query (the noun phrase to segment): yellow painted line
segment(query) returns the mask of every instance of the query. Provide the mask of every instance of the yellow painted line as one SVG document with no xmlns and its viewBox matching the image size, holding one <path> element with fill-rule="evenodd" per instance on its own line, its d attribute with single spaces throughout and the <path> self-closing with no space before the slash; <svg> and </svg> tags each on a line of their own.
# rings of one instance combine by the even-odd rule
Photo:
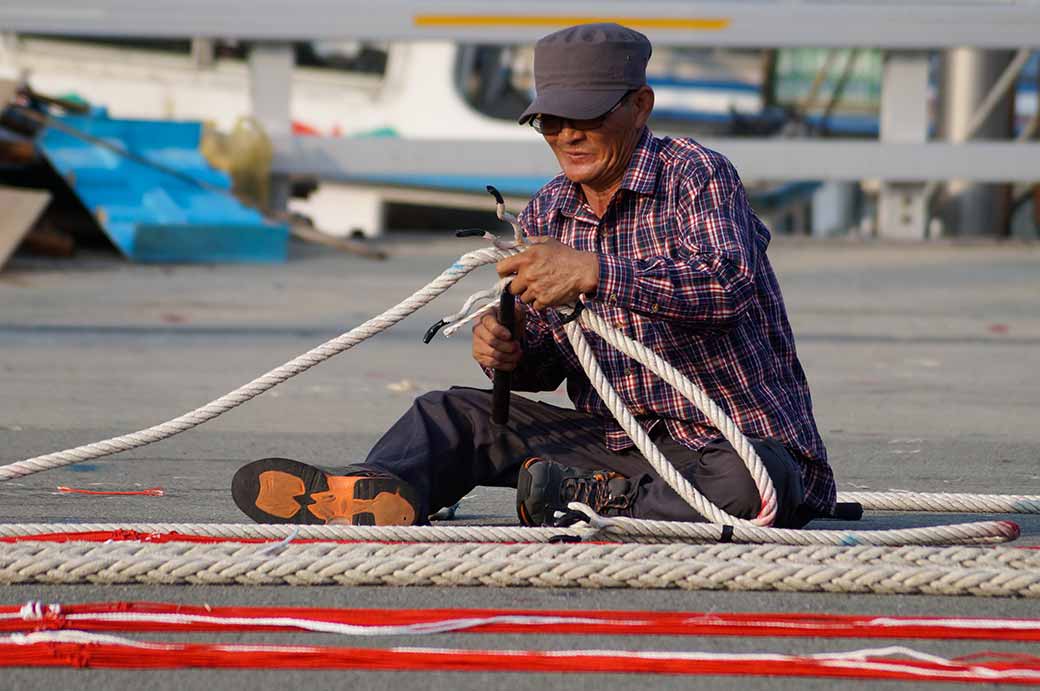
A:
<svg viewBox="0 0 1040 691">
<path fill-rule="evenodd" d="M 712 31 L 724 30 L 730 26 L 731 22 L 730 18 L 684 18 L 618 17 L 523 15 L 467 15 L 422 14 L 413 16 L 415 25 L 421 27 L 499 27 L 503 28 L 520 26 L 529 27 L 563 27 L 589 23 L 614 22 L 631 28 Z"/>
</svg>

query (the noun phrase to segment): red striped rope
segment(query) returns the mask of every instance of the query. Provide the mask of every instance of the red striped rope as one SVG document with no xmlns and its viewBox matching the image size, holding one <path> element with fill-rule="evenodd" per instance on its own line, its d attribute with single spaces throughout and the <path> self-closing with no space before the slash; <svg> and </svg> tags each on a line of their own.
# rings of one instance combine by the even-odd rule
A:
<svg viewBox="0 0 1040 691">
<path fill-rule="evenodd" d="M 126 529 L 115 530 L 39 533 L 33 534 L 0 536 L 0 543 L 43 542 L 115 542 L 130 541 L 152 543 L 163 543 L 182 542 L 206 544 L 233 543 L 238 544 L 256 544 L 285 542 L 286 538 L 254 538 L 183 534 L 176 532 L 156 532 L 150 533 Z M 355 539 L 307 538 L 296 537 L 291 540 L 292 544 L 311 544 L 320 543 L 343 544 L 416 544 L 414 541 Z M 591 540 L 583 543 L 589 545 L 617 544 L 612 542 Z"/>
<path fill-rule="evenodd" d="M 57 605 L 0 606 L 0 631 L 75 629 L 93 631 L 290 631 L 309 630 L 307 625 L 330 624 L 373 628 L 372 633 L 407 633 L 387 631 L 392 627 L 441 626 L 443 630 L 477 633 L 539 633 L 595 635 L 702 635 L 764 637 L 813 637 L 828 638 L 1040 641 L 1040 619 L 907 617 L 785 613 L 730 613 L 474 609 L 341 609 L 274 607 L 210 607 L 148 602 L 113 602 Z"/>
<path fill-rule="evenodd" d="M 164 491 L 159 487 L 148 488 L 142 490 L 120 491 L 89 490 L 85 489 L 73 488 L 65 486 L 58 486 L 57 490 L 62 493 L 69 494 L 99 495 L 112 496 L 129 496 L 133 495 L 150 496 L 164 496 Z"/>
<path fill-rule="evenodd" d="M 238 543 L 251 544 L 281 542 L 283 538 L 234 538 L 198 535 L 186 535 L 175 532 L 163 533 L 149 533 L 131 530 L 120 529 L 109 531 L 58 532 L 10 536 L 0 536 L 0 543 L 41 542 L 111 542 L 134 541 L 153 543 L 186 542 L 210 544 L 221 543 Z M 304 544 L 320 542 L 358 542 L 354 540 L 294 539 L 293 544 Z"/>
<path fill-rule="evenodd" d="M 762 654 L 690 653 L 618 650 L 559 651 L 396 648 L 337 648 L 333 647 L 145 642 L 113 639 L 92 634 L 79 634 L 75 642 L 39 639 L 60 634 L 50 633 L 0 640 L 0 666 L 78 667 L 140 669 L 205 668 L 242 669 L 335 669 L 424 671 L 620 673 L 810 677 L 1000 683 L 1040 685 L 1040 657 L 1016 656 L 1014 660 L 942 659 L 899 648 L 806 656 Z"/>
<path fill-rule="evenodd" d="M 19 535 L 0 536 L 0 543 L 39 542 L 104 542 L 135 541 L 153 543 L 188 542 L 205 544 L 228 543 L 256 544 L 282 542 L 285 538 L 249 538 L 183 534 L 176 532 L 156 532 L 150 533 L 126 529 L 103 531 L 68 531 Z M 389 544 L 416 544 L 403 541 L 314 538 L 293 538 L 292 544 L 334 543 L 339 544 L 372 543 Z M 1040 549 L 1040 545 L 1008 547 L 1005 549 L 1016 549 L 1033 550 Z M 615 544 L 608 541 L 588 541 L 583 544 Z"/>
</svg>

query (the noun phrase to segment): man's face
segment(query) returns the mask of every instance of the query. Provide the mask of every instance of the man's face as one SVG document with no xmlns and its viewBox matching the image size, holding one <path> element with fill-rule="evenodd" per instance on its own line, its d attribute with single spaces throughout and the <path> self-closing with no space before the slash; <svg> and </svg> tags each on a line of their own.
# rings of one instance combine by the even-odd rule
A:
<svg viewBox="0 0 1040 691">
<path fill-rule="evenodd" d="M 574 183 L 597 189 L 606 188 L 621 180 L 632 152 L 652 107 L 653 98 L 651 90 L 645 88 L 628 96 L 617 110 L 608 116 L 600 128 L 588 130 L 576 130 L 567 121 L 559 133 L 543 136 L 557 158 L 564 174 Z"/>
</svg>

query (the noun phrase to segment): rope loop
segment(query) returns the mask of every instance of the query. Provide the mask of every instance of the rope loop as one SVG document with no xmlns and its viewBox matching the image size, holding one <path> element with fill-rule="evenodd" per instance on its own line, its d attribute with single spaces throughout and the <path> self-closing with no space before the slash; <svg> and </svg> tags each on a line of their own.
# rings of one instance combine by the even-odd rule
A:
<svg viewBox="0 0 1040 691">
<path fill-rule="evenodd" d="M 988 543 L 1017 538 L 1018 526 L 1007 521 L 888 531 L 800 531 L 769 528 L 774 522 L 777 510 L 775 489 L 755 449 L 733 420 L 697 386 L 660 356 L 614 328 L 580 300 L 563 328 L 594 388 L 656 472 L 699 514 L 713 525 L 597 516 L 588 506 L 573 503 L 569 508 L 584 517 L 587 527 L 538 529 L 489 526 L 458 528 L 455 533 L 436 526 L 388 527 L 359 532 L 366 540 L 377 534 L 391 541 L 439 540 L 448 542 L 509 540 L 519 542 L 545 541 L 558 536 L 586 541 L 605 535 L 634 542 L 717 541 L 819 545 Z M 750 521 L 731 516 L 702 496 L 661 453 L 605 376 L 582 330 L 587 329 L 664 380 L 702 412 L 733 446 L 746 465 L 758 489 L 762 503 L 760 513 Z M 322 344 L 213 401 L 169 421 L 139 431 L 1 466 L 0 482 L 136 448 L 179 434 L 213 419 L 297 375 L 387 329 L 435 299 L 476 268 L 515 255 L 524 249 L 519 225 L 514 215 L 506 213 L 499 194 L 499 217 L 511 223 L 516 231 L 516 243 L 496 242 L 494 247 L 472 250 L 409 298 L 353 329 Z M 1040 496 L 1025 496 L 864 493 L 856 496 L 865 508 L 904 510 L 951 510 L 985 512 L 1040 513 Z M 267 546 L 260 557 L 276 558 L 293 550 L 297 533 L 276 533 L 283 542 Z M 338 526 L 300 526 L 300 538 L 330 530 L 338 534 L 357 529 Z M 483 296 L 479 294 L 448 320 L 460 320 Z M 248 535 L 259 535 L 266 526 L 239 526 Z M 0 526 L 0 535 L 15 534 L 20 526 Z M 40 609 L 25 609 L 25 616 L 43 616 Z M 50 533 L 45 526 L 35 526 L 35 533 Z M 105 530 L 118 531 L 123 526 L 106 526 Z M 490 293 L 501 291 L 501 280 Z M 839 500 L 854 501 L 852 497 L 839 496 Z"/>
</svg>

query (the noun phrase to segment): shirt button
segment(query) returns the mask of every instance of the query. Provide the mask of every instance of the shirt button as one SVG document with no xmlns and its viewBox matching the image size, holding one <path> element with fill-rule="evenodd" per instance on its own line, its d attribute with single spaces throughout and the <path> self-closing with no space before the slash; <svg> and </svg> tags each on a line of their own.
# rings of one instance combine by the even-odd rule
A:
<svg viewBox="0 0 1040 691">
<path fill-rule="evenodd" d="M 651 312 L 656 313 L 659 311 L 659 305 L 656 303 L 654 303 L 651 308 Z"/>
<path fill-rule="evenodd" d="M 615 328 L 620 329 L 624 328 L 624 322 L 620 320 L 619 320 L 614 323 Z"/>
<path fill-rule="evenodd" d="M 616 303 L 617 301 L 617 297 L 616 293 L 612 293 L 611 295 L 610 293 L 608 300 L 612 303 Z"/>
</svg>

